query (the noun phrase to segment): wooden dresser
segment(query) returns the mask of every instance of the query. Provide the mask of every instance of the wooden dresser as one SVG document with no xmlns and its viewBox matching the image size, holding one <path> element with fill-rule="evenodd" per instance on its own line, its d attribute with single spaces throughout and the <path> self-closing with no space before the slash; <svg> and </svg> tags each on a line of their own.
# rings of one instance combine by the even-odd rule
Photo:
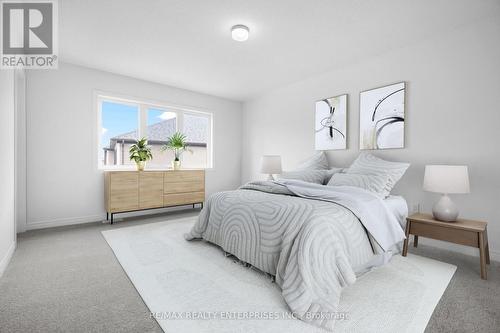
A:
<svg viewBox="0 0 500 333">
<path fill-rule="evenodd" d="M 167 171 L 107 171 L 104 173 L 105 183 L 105 206 L 108 218 L 113 224 L 113 214 L 142 210 L 176 206 L 201 204 L 202 207 L 205 199 L 205 170 L 169 170 Z"/>
</svg>

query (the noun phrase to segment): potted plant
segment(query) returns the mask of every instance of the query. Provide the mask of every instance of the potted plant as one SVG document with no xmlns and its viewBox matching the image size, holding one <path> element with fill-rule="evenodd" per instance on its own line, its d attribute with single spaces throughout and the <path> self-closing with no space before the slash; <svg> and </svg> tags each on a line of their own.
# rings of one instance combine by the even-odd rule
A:
<svg viewBox="0 0 500 333">
<path fill-rule="evenodd" d="M 143 171 L 145 166 L 146 162 L 147 161 L 153 158 L 150 145 L 148 147 L 148 142 L 146 138 L 141 139 L 136 141 L 136 143 L 130 147 L 129 152 L 130 161 L 131 160 L 135 161 L 138 171 Z"/>
<path fill-rule="evenodd" d="M 181 168 L 181 164 L 180 157 L 184 151 L 191 151 L 187 148 L 186 135 L 180 132 L 175 132 L 172 136 L 167 139 L 167 143 L 161 148 L 162 151 L 169 150 L 175 151 L 174 152 L 175 159 L 172 162 L 172 167 L 174 170 L 178 170 Z"/>
</svg>

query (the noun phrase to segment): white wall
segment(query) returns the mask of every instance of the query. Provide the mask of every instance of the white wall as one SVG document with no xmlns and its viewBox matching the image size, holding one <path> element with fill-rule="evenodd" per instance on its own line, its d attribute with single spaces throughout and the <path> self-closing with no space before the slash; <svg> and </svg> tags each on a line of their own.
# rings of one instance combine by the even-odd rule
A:
<svg viewBox="0 0 500 333">
<path fill-rule="evenodd" d="M 96 110 L 93 98 L 95 90 L 102 91 L 178 105 L 208 110 L 214 112 L 214 169 L 207 170 L 206 179 L 207 194 L 222 190 L 233 189 L 240 184 L 241 174 L 241 103 L 100 71 L 63 63 L 60 63 L 58 70 L 42 71 L 30 71 L 27 75 L 26 107 L 27 111 L 27 218 L 26 229 L 30 229 L 58 225 L 87 222 L 102 219 L 105 214 L 103 202 L 103 172 L 97 169 L 97 121 Z"/>
<path fill-rule="evenodd" d="M 244 126 L 242 169 L 242 182 L 261 177 L 259 171 L 260 156 L 264 154 L 282 154 L 284 169 L 291 169 L 300 160 L 312 154 L 314 147 L 314 106 L 316 100 L 348 92 L 348 149 L 344 151 L 329 151 L 328 156 L 332 166 L 348 166 L 359 153 L 359 116 L 359 91 L 401 81 L 407 81 L 406 120 L 406 149 L 375 151 L 376 155 L 392 160 L 409 161 L 412 165 L 405 176 L 394 191 L 406 197 L 410 204 L 421 203 L 423 211 L 429 211 L 437 195 L 422 192 L 422 185 L 424 165 L 436 163 L 465 164 L 470 166 L 471 194 L 453 197 L 459 205 L 463 216 L 488 221 L 490 249 L 496 257 L 500 259 L 500 213 L 498 209 L 500 189 L 500 142 L 499 138 L 500 120 L 500 16 L 495 19 L 482 22 L 423 41 L 406 48 L 395 50 L 363 62 L 354 64 L 341 70 L 328 72 L 278 89 L 244 104 L 243 120 Z M 474 253 L 472 249 L 450 246 L 454 249 Z"/>
<path fill-rule="evenodd" d="M 13 71 L 9 70 L 2 70 L 0 73 L 0 141 L 2 144 L 2 156 L 0 164 L 0 245 L 0 276 L 2 275 L 11 258 L 16 246 L 15 210 L 15 132 L 15 75 Z"/>
</svg>

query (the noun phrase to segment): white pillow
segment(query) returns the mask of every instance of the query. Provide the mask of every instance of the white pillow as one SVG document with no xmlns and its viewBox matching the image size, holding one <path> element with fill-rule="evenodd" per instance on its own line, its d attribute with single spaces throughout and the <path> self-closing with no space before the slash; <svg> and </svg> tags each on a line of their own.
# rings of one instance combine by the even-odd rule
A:
<svg viewBox="0 0 500 333">
<path fill-rule="evenodd" d="M 325 153 L 322 151 L 317 153 L 311 157 L 301 162 L 297 168 L 297 170 L 326 170 L 329 168 L 327 159 Z"/>
<path fill-rule="evenodd" d="M 381 174 L 377 175 L 350 174 L 343 173 L 338 173 L 333 175 L 327 185 L 330 186 L 352 186 L 362 188 L 376 194 L 379 198 L 384 199 L 391 193 L 387 191 L 387 183 L 390 176 Z"/>
<path fill-rule="evenodd" d="M 380 175 L 388 175 L 388 181 L 386 187 L 388 194 L 404 174 L 410 165 L 409 163 L 395 162 L 387 161 L 379 158 L 369 153 L 361 153 L 358 157 L 346 171 L 345 169 L 345 173 L 350 174 Z"/>
<path fill-rule="evenodd" d="M 299 170 L 297 171 L 284 172 L 277 178 L 282 179 L 290 179 L 299 180 L 307 182 L 319 184 L 323 185 L 324 183 L 325 175 L 327 171 L 325 170 Z"/>
</svg>

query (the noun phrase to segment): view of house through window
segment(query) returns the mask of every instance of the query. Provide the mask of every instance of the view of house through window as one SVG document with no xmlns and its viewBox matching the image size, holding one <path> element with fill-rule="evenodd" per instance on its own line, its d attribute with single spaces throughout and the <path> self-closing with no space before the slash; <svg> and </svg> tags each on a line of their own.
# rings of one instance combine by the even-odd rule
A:
<svg viewBox="0 0 500 333">
<path fill-rule="evenodd" d="M 101 111 L 101 136 L 99 154 L 99 159 L 103 165 L 122 165 L 133 164 L 128 157 L 128 151 L 131 142 L 133 142 L 138 138 L 139 118 L 139 109 L 138 105 L 134 105 L 104 100 L 100 103 Z"/>
<path fill-rule="evenodd" d="M 139 138 L 146 137 L 152 149 L 153 159 L 146 164 L 151 167 L 169 168 L 174 157 L 173 151 L 161 151 L 161 148 L 172 134 L 179 131 L 186 135 L 189 149 L 182 156 L 182 166 L 186 168 L 204 168 L 211 167 L 212 161 L 211 133 L 212 123 L 212 117 L 210 113 L 159 106 L 153 106 L 147 103 L 127 101 L 110 97 L 100 97 L 98 99 L 100 114 L 100 137 L 98 150 L 99 162 L 99 167 L 133 167 L 135 163 L 129 160 L 129 148 Z"/>
</svg>

